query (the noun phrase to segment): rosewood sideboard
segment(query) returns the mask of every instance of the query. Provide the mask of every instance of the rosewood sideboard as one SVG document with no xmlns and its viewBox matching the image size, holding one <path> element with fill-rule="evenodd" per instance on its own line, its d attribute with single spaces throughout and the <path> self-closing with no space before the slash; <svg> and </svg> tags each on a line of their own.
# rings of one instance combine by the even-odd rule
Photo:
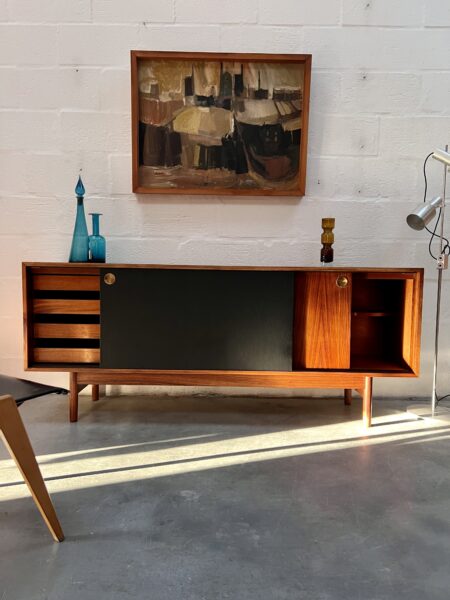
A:
<svg viewBox="0 0 450 600">
<path fill-rule="evenodd" d="M 345 390 L 345 403 L 350 404 L 353 389 L 363 396 L 363 424 L 370 427 L 372 407 L 372 381 L 374 377 L 415 377 L 419 374 L 423 270 L 412 268 L 342 268 L 178 266 L 130 264 L 23 263 L 24 339 L 25 369 L 31 371 L 64 371 L 70 373 L 70 421 L 78 419 L 78 392 L 87 385 L 92 385 L 93 400 L 98 399 L 98 384 L 131 384 L 265 387 L 284 388 L 341 388 Z"/>
</svg>

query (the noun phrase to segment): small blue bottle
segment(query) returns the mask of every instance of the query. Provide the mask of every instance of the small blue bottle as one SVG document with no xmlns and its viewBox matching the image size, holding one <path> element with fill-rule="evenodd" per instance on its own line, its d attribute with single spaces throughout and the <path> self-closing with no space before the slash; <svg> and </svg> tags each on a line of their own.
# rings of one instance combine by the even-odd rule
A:
<svg viewBox="0 0 450 600">
<path fill-rule="evenodd" d="M 92 223 L 93 233 L 89 237 L 90 262 L 99 262 L 104 263 L 106 260 L 106 242 L 104 237 L 100 235 L 100 219 L 101 213 L 89 213 L 92 217 Z"/>
<path fill-rule="evenodd" d="M 89 258 L 89 249 L 88 232 L 84 209 L 84 201 L 85 189 L 80 175 L 75 190 L 77 198 L 77 206 L 76 217 L 70 253 L 69 262 L 87 262 Z"/>
</svg>

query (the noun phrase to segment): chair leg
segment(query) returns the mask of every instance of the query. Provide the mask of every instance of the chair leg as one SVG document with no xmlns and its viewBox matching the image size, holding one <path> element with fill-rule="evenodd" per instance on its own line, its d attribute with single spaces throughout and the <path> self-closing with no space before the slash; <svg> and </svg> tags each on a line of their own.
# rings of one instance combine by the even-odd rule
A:
<svg viewBox="0 0 450 600">
<path fill-rule="evenodd" d="M 27 433 L 14 400 L 11 396 L 2 396 L 0 400 L 0 429 L 9 452 L 19 468 L 37 506 L 55 541 L 64 541 L 64 535 L 43 479 Z"/>
</svg>

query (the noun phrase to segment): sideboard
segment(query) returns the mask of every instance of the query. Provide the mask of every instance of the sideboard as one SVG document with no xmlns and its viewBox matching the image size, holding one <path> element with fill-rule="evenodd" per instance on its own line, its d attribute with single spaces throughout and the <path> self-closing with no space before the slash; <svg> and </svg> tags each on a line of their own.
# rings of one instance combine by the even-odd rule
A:
<svg viewBox="0 0 450 600">
<path fill-rule="evenodd" d="M 343 268 L 185 266 L 132 264 L 42 263 L 23 263 L 24 345 L 25 369 L 31 371 L 64 371 L 70 373 L 70 421 L 78 420 L 78 393 L 85 386 L 92 385 L 92 398 L 97 401 L 100 384 L 131 384 L 297 388 L 343 388 L 345 404 L 350 404 L 353 389 L 362 395 L 363 424 L 370 427 L 372 408 L 372 382 L 374 377 L 416 377 L 419 373 L 423 270 L 414 268 Z"/>
</svg>

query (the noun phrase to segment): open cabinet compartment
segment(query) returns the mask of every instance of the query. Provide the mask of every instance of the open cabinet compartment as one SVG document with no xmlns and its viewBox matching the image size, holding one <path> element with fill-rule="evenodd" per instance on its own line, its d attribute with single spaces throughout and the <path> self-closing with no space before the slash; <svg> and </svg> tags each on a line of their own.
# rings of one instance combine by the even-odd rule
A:
<svg viewBox="0 0 450 600">
<path fill-rule="evenodd" d="M 409 278 L 390 278 L 383 279 L 381 274 L 374 278 L 368 277 L 366 273 L 355 273 L 353 276 L 351 316 L 350 366 L 351 370 L 376 371 L 411 372 L 411 355 L 408 341 L 410 334 L 408 327 L 411 317 L 408 313 L 412 301 L 413 285 L 413 280 Z"/>
</svg>

